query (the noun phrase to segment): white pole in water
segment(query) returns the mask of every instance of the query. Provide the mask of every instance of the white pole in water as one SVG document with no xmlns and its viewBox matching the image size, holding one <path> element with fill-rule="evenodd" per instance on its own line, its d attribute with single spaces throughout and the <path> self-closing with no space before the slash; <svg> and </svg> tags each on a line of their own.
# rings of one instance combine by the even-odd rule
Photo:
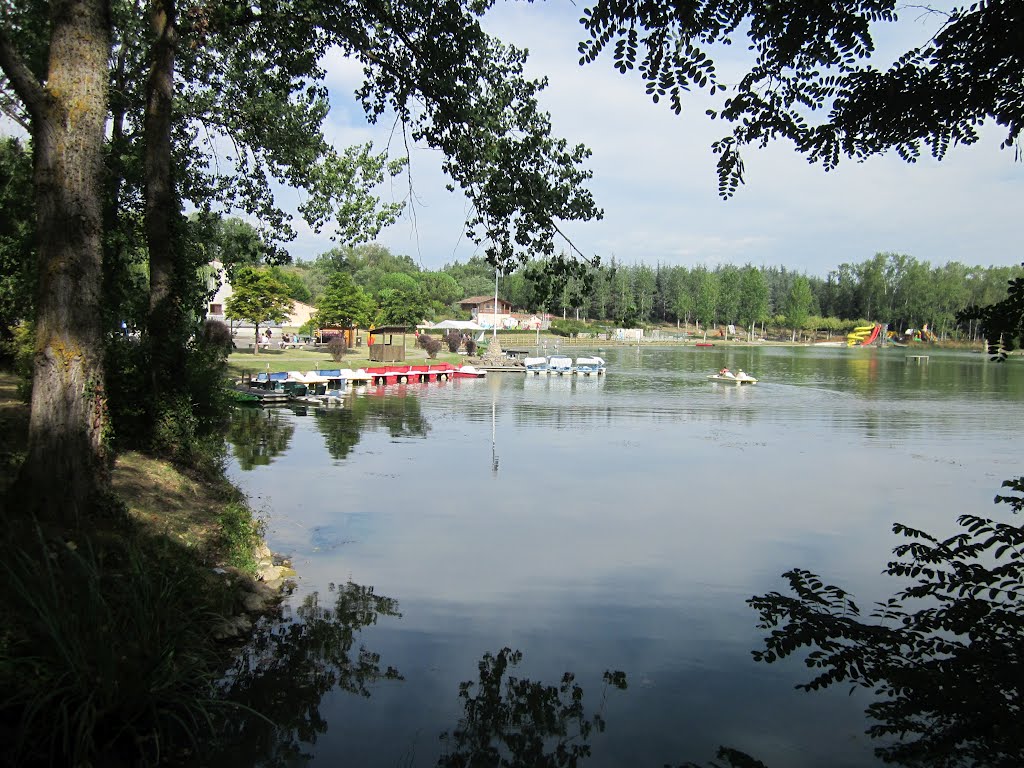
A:
<svg viewBox="0 0 1024 768">
<path fill-rule="evenodd" d="M 492 317 L 493 319 L 492 338 L 496 339 L 496 338 L 498 307 L 498 268 L 496 265 L 495 272 L 495 289 L 493 313 Z"/>
</svg>

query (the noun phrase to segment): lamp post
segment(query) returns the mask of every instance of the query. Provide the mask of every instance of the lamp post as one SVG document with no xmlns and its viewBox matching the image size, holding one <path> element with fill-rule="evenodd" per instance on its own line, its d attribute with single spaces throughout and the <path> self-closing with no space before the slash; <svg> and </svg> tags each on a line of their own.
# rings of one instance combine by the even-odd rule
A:
<svg viewBox="0 0 1024 768">
<path fill-rule="evenodd" d="M 495 293 L 494 295 L 492 333 L 492 339 L 496 339 L 496 334 L 498 318 L 498 278 L 499 272 L 496 264 L 495 271 Z"/>
</svg>

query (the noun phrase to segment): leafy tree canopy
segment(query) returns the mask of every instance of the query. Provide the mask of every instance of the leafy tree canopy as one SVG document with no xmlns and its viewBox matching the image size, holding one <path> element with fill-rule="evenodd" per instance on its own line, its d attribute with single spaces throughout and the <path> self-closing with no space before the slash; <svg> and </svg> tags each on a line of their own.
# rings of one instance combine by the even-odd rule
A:
<svg viewBox="0 0 1024 768">
<path fill-rule="evenodd" d="M 288 287 L 272 275 L 269 270 L 249 267 L 240 267 L 236 272 L 232 285 L 233 293 L 226 301 L 225 316 L 233 320 L 249 320 L 258 328 L 260 324 L 271 322 L 282 322 L 294 306 L 288 295 Z"/>
<path fill-rule="evenodd" d="M 347 272 L 337 272 L 332 275 L 324 292 L 317 302 L 317 312 L 314 316 L 314 322 L 321 327 L 334 326 L 345 328 L 354 327 L 368 327 L 376 311 L 376 307 L 370 297 L 358 286 L 353 281 Z"/>
<path fill-rule="evenodd" d="M 381 291 L 379 301 L 379 310 L 376 321 L 376 325 L 403 325 L 413 327 L 423 322 L 431 310 L 422 291 L 417 286 L 414 290 L 388 289 Z"/>
<path fill-rule="evenodd" d="M 794 339 L 797 331 L 803 328 L 809 316 L 813 298 L 809 282 L 802 276 L 797 276 L 787 297 L 784 309 L 787 324 L 793 329 Z"/>
<path fill-rule="evenodd" d="M 639 3 L 598 0 L 585 10 L 582 24 L 591 37 L 580 44 L 581 64 L 592 62 L 610 49 L 615 67 L 623 73 L 637 68 L 654 102 L 666 99 L 672 111 L 681 112 L 684 93 L 697 88 L 721 99 L 707 114 L 732 124 L 732 131 L 712 146 L 718 159 L 719 193 L 729 198 L 745 178 L 741 150 L 749 144 L 759 148 L 776 139 L 787 139 L 811 162 L 832 170 L 844 155 L 858 160 L 894 149 L 905 161 L 914 162 L 925 146 L 940 160 L 952 145 L 976 143 L 981 125 L 990 120 L 1005 129 L 1002 147 L 1015 145 L 1024 126 L 1024 59 L 1020 55 L 1024 5 L 1016 0 L 993 0 L 943 12 L 911 5 L 901 15 L 934 19 L 933 34 L 923 34 L 922 44 L 907 51 L 888 67 L 878 68 L 869 62 L 880 26 L 898 22 L 897 0 L 858 0 L 826 4 L 814 0 L 768 3 L 705 0 L 683 3 L 661 0 Z M 734 85 L 722 82 L 714 58 L 745 37 L 754 60 Z"/>
</svg>

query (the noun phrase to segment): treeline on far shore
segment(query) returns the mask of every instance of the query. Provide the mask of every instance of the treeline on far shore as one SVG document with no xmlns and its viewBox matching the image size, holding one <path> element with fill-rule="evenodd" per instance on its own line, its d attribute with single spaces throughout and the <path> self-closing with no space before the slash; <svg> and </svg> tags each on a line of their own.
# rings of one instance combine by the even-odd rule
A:
<svg viewBox="0 0 1024 768">
<path fill-rule="evenodd" d="M 686 266 L 627 264 L 613 259 L 577 272 L 561 272 L 540 259 L 499 277 L 498 294 L 522 312 L 545 312 L 563 318 L 629 327 L 672 325 L 705 328 L 733 325 L 746 329 L 766 325 L 797 332 L 844 333 L 857 324 L 880 322 L 899 332 L 928 325 L 940 339 L 979 340 L 982 332 L 975 321 L 958 321 L 958 314 L 968 307 L 993 303 L 1005 296 L 1008 281 L 1024 273 L 1020 266 L 970 266 L 955 261 L 937 267 L 904 254 L 880 253 L 858 264 L 841 264 L 823 277 L 797 273 L 784 266 L 758 267 L 750 265 Z M 295 299 L 316 305 L 332 275 L 342 272 L 378 303 L 401 295 L 404 302 L 422 311 L 423 318 L 468 317 L 457 305 L 462 298 L 494 295 L 496 270 L 482 258 L 448 264 L 438 271 L 422 270 L 411 257 L 393 254 L 379 243 L 331 250 L 312 260 L 275 267 Z"/>
</svg>

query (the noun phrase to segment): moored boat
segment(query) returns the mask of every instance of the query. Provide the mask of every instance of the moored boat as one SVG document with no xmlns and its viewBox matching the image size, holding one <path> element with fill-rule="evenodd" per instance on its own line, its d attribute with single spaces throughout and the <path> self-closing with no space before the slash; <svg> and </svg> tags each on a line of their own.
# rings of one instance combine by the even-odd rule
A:
<svg viewBox="0 0 1024 768">
<path fill-rule="evenodd" d="M 539 375 L 548 373 L 548 359 L 545 357 L 526 357 L 524 360 L 525 369 L 527 374 Z"/>
<path fill-rule="evenodd" d="M 454 370 L 453 374 L 455 378 L 482 378 L 486 376 L 486 371 L 475 367 L 471 365 L 466 364 Z"/>
<path fill-rule="evenodd" d="M 574 372 L 578 375 L 588 376 L 605 374 L 606 368 L 606 364 L 603 358 L 596 356 L 589 356 L 587 357 L 578 357 L 575 362 Z"/>
<path fill-rule="evenodd" d="M 552 375 L 570 375 L 573 371 L 573 363 L 572 358 L 562 355 L 553 355 L 548 357 L 548 372 Z"/>
</svg>

